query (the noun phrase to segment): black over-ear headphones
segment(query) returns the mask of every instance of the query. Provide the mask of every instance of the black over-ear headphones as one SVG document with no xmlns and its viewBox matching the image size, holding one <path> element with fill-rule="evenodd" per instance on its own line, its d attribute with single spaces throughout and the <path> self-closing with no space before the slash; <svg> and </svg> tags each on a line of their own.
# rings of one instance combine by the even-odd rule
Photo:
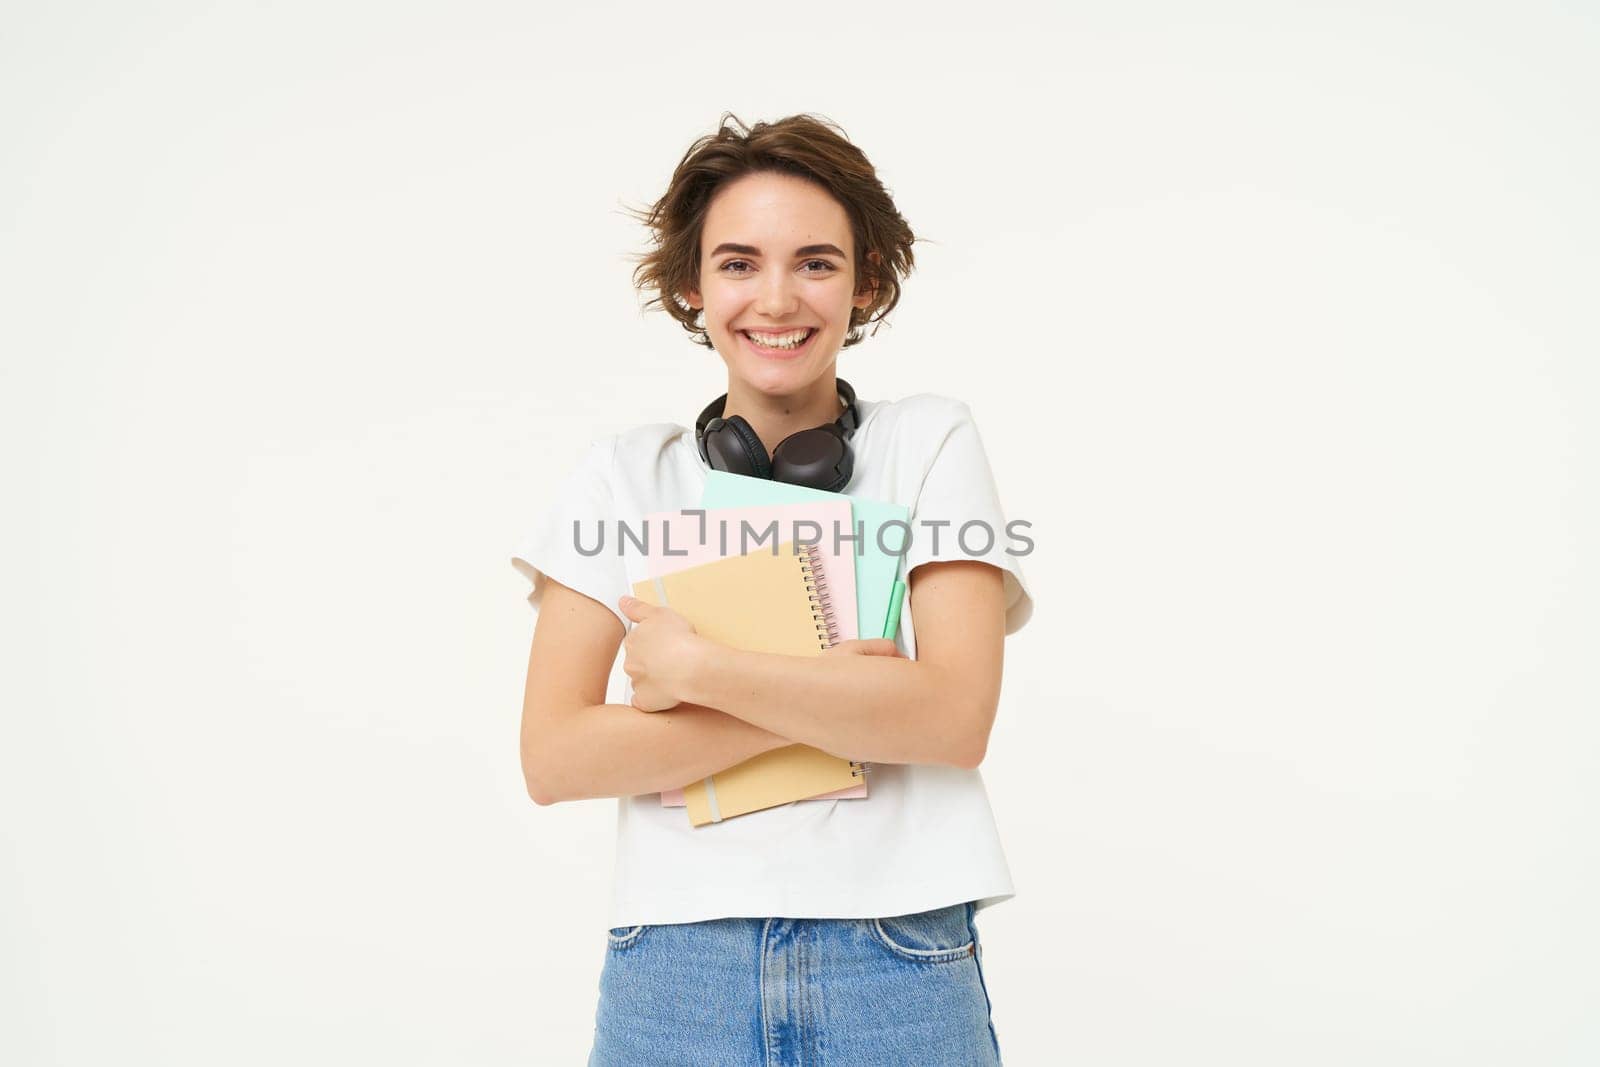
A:
<svg viewBox="0 0 1600 1067">
<path fill-rule="evenodd" d="M 837 390 L 846 407 L 834 423 L 796 432 L 779 443 L 769 459 L 765 446 L 746 420 L 737 415 L 725 420 L 722 416 L 728 394 L 724 394 L 705 408 L 696 421 L 696 437 L 700 456 L 715 470 L 806 486 L 833 492 L 841 491 L 850 481 L 853 474 L 853 457 L 848 441 L 859 425 L 855 392 L 846 380 L 836 378 Z"/>
</svg>

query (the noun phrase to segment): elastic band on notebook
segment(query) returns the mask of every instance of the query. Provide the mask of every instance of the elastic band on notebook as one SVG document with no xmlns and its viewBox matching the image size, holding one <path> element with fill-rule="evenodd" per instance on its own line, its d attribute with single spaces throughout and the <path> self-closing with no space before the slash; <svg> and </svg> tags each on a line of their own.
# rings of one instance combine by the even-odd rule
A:
<svg viewBox="0 0 1600 1067">
<path fill-rule="evenodd" d="M 704 780 L 705 792 L 709 814 L 712 822 L 721 822 L 722 818 L 717 798 L 715 783 L 713 777 L 708 777 Z"/>
</svg>

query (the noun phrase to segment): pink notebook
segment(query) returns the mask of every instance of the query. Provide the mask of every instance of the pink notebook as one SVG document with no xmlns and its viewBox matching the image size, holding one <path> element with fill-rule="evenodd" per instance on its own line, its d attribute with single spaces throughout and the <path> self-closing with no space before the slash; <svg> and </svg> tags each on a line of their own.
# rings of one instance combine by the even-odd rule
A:
<svg viewBox="0 0 1600 1067">
<path fill-rule="evenodd" d="M 853 607 L 856 602 L 855 565 L 850 542 L 842 543 L 834 553 L 833 531 L 853 532 L 851 502 L 843 500 L 735 508 L 707 509 L 703 515 L 668 512 L 651 513 L 643 518 L 648 532 L 647 577 L 656 577 L 739 553 L 741 547 L 771 552 L 772 538 L 756 546 L 756 536 L 777 520 L 779 543 L 799 537 L 810 541 L 819 526 L 822 565 L 835 601 Z M 859 635 L 853 609 L 836 613 L 838 640 L 853 640 Z M 809 798 L 815 800 L 861 798 L 869 794 L 865 781 L 859 785 Z M 660 793 L 663 806 L 686 806 L 682 788 Z M 748 522 L 754 532 L 741 544 L 741 522 Z M 662 555 L 664 544 L 671 546 L 672 556 Z M 810 521 L 818 526 L 801 525 L 797 530 L 794 523 Z"/>
</svg>

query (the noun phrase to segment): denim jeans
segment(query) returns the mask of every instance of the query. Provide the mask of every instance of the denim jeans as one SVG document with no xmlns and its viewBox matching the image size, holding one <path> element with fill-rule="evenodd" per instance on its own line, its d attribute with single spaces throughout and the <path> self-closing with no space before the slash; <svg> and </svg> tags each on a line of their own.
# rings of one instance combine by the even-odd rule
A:
<svg viewBox="0 0 1600 1067">
<path fill-rule="evenodd" d="M 727 918 L 682 924 L 634 926 L 609 931 L 589 1067 L 989 1067 L 1000 1063 L 971 901 L 916 914 L 876 919 Z"/>
</svg>

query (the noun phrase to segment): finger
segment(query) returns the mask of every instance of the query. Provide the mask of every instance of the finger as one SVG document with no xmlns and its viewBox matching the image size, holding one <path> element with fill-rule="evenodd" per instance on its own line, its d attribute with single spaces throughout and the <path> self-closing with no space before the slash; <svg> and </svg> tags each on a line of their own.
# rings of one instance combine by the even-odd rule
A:
<svg viewBox="0 0 1600 1067">
<path fill-rule="evenodd" d="M 624 596 L 619 599 L 618 604 L 621 611 L 629 620 L 636 623 L 641 622 L 652 613 L 657 610 L 656 606 L 631 596 Z"/>
<path fill-rule="evenodd" d="M 670 701 L 663 695 L 657 695 L 654 689 L 648 686 L 642 691 L 635 691 L 631 701 L 633 707 L 641 712 L 652 713 L 668 710 L 677 705 L 677 701 Z"/>
</svg>

